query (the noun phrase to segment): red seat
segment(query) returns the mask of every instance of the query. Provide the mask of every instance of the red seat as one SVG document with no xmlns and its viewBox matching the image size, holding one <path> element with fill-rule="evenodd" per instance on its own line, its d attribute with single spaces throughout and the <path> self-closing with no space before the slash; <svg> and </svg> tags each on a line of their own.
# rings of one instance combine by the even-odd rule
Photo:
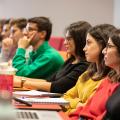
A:
<svg viewBox="0 0 120 120">
<path fill-rule="evenodd" d="M 51 37 L 49 41 L 49 44 L 57 50 L 59 51 L 63 50 L 61 51 L 65 51 L 64 44 L 63 45 L 64 41 L 64 38 L 62 37 Z"/>
</svg>

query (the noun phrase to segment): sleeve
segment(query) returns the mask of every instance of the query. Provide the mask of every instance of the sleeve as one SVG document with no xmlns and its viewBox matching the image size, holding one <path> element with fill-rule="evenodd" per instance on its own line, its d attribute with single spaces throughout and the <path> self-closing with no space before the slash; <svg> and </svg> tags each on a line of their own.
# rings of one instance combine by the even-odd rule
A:
<svg viewBox="0 0 120 120">
<path fill-rule="evenodd" d="M 79 85 L 83 75 L 85 74 L 83 73 L 79 78 L 75 86 L 69 90 L 64 94 L 63 98 L 69 101 L 70 102 L 69 109 L 73 109 L 76 108 L 77 105 L 80 101 L 79 96 L 78 89 L 82 89 L 80 87 L 80 85 Z"/>
<path fill-rule="evenodd" d="M 46 55 L 38 56 L 36 60 L 30 64 L 28 64 L 26 63 L 25 54 L 25 50 L 21 48 L 18 48 L 17 52 L 13 60 L 13 66 L 18 70 L 16 74 L 17 75 L 19 76 L 32 77 L 36 78 L 36 76 L 42 76 L 48 72 L 53 66 L 52 65 L 54 64 L 50 64 L 51 62 L 51 57 L 50 57 Z"/>
<path fill-rule="evenodd" d="M 55 81 L 56 76 L 57 72 L 56 72 L 54 73 L 50 76 L 50 77 L 46 79 L 48 82 L 52 82 Z M 51 90 L 51 92 L 52 92 L 52 91 Z"/>
<path fill-rule="evenodd" d="M 72 70 L 66 75 L 62 76 L 61 78 L 57 80 L 52 82 L 51 87 L 51 92 L 53 92 L 64 93 L 75 85 L 77 80 L 78 80 L 78 77 L 87 69 L 87 65 L 83 63 L 83 64 L 80 65 L 76 67 Z"/>
</svg>

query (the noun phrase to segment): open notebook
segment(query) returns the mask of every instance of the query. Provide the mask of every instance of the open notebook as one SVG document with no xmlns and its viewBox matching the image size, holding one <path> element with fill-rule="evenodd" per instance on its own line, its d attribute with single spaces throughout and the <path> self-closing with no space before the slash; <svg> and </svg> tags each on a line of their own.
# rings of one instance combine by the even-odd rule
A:
<svg viewBox="0 0 120 120">
<path fill-rule="evenodd" d="M 68 105 L 69 103 L 69 101 L 67 101 L 63 98 L 18 98 L 20 99 L 31 103 L 38 104 L 55 104 L 64 105 Z"/>
<path fill-rule="evenodd" d="M 34 97 L 42 97 L 46 96 L 51 97 L 58 97 L 62 95 L 62 94 L 57 93 L 53 93 L 40 91 L 35 90 L 31 90 L 29 91 L 17 91 L 13 92 L 13 95 L 16 96 L 21 96 Z"/>
</svg>

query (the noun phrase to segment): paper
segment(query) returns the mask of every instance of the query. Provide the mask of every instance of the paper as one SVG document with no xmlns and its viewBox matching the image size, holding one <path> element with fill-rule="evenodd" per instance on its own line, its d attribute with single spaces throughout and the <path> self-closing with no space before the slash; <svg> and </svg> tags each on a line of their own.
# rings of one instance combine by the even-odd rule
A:
<svg viewBox="0 0 120 120">
<path fill-rule="evenodd" d="M 33 90 L 29 91 L 19 91 L 13 92 L 13 95 L 16 96 L 25 96 L 34 97 L 45 96 L 49 96 L 47 97 L 51 96 L 49 97 L 56 96 L 60 96 L 62 94 L 56 93 L 44 92 L 42 91 Z"/>
<path fill-rule="evenodd" d="M 55 104 L 64 105 L 68 105 L 69 103 L 69 101 L 67 101 L 63 98 L 18 98 L 20 99 L 31 103 L 40 104 Z"/>
</svg>

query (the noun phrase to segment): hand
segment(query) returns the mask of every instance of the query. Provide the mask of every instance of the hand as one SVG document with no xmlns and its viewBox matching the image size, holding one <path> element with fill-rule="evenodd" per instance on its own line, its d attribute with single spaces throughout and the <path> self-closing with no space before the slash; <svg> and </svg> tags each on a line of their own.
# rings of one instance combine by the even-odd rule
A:
<svg viewBox="0 0 120 120">
<path fill-rule="evenodd" d="M 78 108 L 85 105 L 85 103 L 83 103 L 79 102 L 76 107 L 77 108 Z"/>
<path fill-rule="evenodd" d="M 10 38 L 5 38 L 7 39 L 3 39 L 2 44 L 2 49 L 5 50 L 9 50 L 13 45 L 13 40 Z"/>
<path fill-rule="evenodd" d="M 8 62 L 8 66 L 12 66 L 12 60 L 11 58 Z"/>
<path fill-rule="evenodd" d="M 25 35 L 24 37 L 19 39 L 18 44 L 18 48 L 21 48 L 26 49 L 29 45 L 29 40 Z"/>
<path fill-rule="evenodd" d="M 13 79 L 14 84 L 13 82 L 14 87 L 21 87 L 21 78 L 23 77 L 15 76 L 14 77 L 14 81 Z"/>
<path fill-rule="evenodd" d="M 34 37 L 36 33 L 34 31 L 31 36 L 32 37 L 24 36 L 24 37 L 19 39 L 18 44 L 18 48 L 22 48 L 25 49 L 29 47 L 31 41 Z"/>
</svg>

